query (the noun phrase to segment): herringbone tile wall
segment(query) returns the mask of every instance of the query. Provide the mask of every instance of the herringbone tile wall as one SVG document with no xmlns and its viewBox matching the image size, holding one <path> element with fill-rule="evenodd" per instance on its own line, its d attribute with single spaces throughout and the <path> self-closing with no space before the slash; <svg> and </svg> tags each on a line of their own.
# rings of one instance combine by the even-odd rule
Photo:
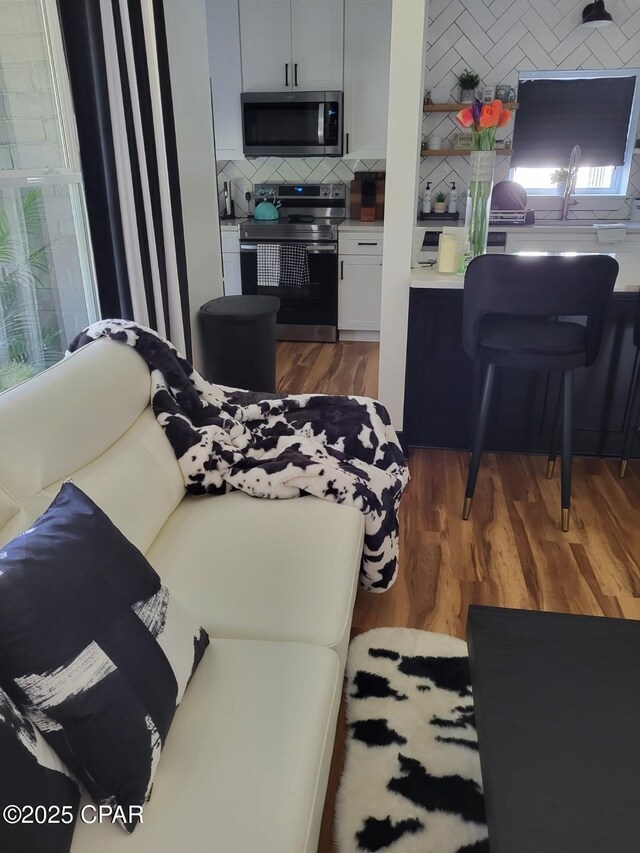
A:
<svg viewBox="0 0 640 853">
<path fill-rule="evenodd" d="M 457 100 L 457 75 L 467 67 L 480 74 L 482 85 L 493 86 L 502 83 L 517 85 L 519 71 L 552 70 L 635 68 L 640 67 L 640 0 L 607 0 L 607 7 L 616 24 L 600 29 L 591 29 L 581 25 L 581 11 L 588 0 L 449 0 L 430 0 L 430 20 L 427 32 L 426 89 L 441 85 L 450 89 L 453 100 Z M 446 158 L 424 158 L 421 164 L 419 193 L 422 198 L 426 181 L 431 181 L 432 192 L 447 191 L 453 180 L 458 188 L 466 188 L 468 173 L 468 157 L 458 156 Z M 449 113 L 425 114 L 423 125 L 423 138 L 433 135 L 452 140 L 458 127 Z M 594 211 L 582 208 L 570 214 L 572 218 L 625 218 L 629 216 L 629 202 L 624 202 L 615 209 Z M 627 195 L 640 195 L 640 154 L 635 154 Z M 508 178 L 509 159 L 498 156 L 496 168 L 496 181 Z M 537 218 L 558 218 L 558 211 L 537 210 Z"/>
<path fill-rule="evenodd" d="M 248 212 L 248 204 L 244 196 L 245 191 L 253 189 L 253 185 L 267 182 L 282 183 L 345 183 L 348 187 L 354 176 L 354 165 L 358 171 L 385 171 L 385 160 L 362 160 L 354 162 L 347 162 L 337 158 L 288 158 L 262 157 L 243 161 L 217 161 L 218 189 L 222 206 L 223 181 L 232 181 L 234 202 L 237 215 L 242 216 Z"/>
</svg>

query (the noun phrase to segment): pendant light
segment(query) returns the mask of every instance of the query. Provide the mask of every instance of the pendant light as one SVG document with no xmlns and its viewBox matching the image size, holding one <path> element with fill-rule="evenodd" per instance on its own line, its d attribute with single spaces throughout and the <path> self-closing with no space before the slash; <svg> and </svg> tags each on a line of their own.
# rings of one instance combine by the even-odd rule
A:
<svg viewBox="0 0 640 853">
<path fill-rule="evenodd" d="M 605 11 L 604 0 L 596 0 L 583 8 L 582 17 L 582 24 L 588 27 L 594 28 L 598 28 L 610 25 L 613 21 L 611 14 Z"/>
</svg>

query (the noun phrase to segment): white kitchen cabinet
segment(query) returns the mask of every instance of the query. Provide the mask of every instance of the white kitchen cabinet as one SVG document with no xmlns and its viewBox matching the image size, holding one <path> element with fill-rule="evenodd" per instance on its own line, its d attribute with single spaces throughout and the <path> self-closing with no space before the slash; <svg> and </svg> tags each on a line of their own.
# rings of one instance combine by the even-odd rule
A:
<svg viewBox="0 0 640 853">
<path fill-rule="evenodd" d="M 224 290 L 225 296 L 238 295 L 242 295 L 239 233 L 236 229 L 235 231 L 222 231 L 222 251 Z"/>
<path fill-rule="evenodd" d="M 342 89 L 343 77 L 343 32 L 344 0 L 239 0 L 243 90 L 247 92 L 264 91 L 310 91 Z"/>
<path fill-rule="evenodd" d="M 392 0 L 345 0 L 344 107 L 345 159 L 385 159 L 386 153 Z"/>
<path fill-rule="evenodd" d="M 368 335 L 362 333 L 378 333 L 380 328 L 383 235 L 380 229 L 376 231 L 349 232 L 339 235 L 340 276 L 338 294 L 338 327 L 342 338 L 347 338 L 349 333 L 360 333 L 356 337 L 373 339 L 377 339 L 377 335 Z"/>
<path fill-rule="evenodd" d="M 302 91 L 343 90 L 343 66 L 344 0 L 291 0 L 292 57 L 293 61 L 293 88 Z"/>
<path fill-rule="evenodd" d="M 214 124 L 216 160 L 233 160 L 244 159 L 242 133 L 242 122 L 240 97 L 242 90 L 242 74 L 240 56 L 240 36 L 238 0 L 206 0 L 207 30 L 211 87 L 214 116 Z"/>
<path fill-rule="evenodd" d="M 291 0 L 239 0 L 240 24 L 240 37 L 242 64 L 243 90 L 247 92 L 258 91 L 281 91 L 292 87 L 293 75 L 291 41 Z"/>
</svg>

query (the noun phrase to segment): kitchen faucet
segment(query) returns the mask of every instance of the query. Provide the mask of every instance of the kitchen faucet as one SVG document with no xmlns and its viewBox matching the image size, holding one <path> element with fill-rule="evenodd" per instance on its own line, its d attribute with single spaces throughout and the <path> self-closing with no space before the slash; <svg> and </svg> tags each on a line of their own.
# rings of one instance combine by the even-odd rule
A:
<svg viewBox="0 0 640 853">
<path fill-rule="evenodd" d="M 569 206 L 574 205 L 578 203 L 576 199 L 571 200 L 571 196 L 575 191 L 577 178 L 577 174 L 581 157 L 581 147 L 577 145 L 572 148 L 567 169 L 567 175 L 560 217 L 561 220 L 567 220 Z"/>
</svg>

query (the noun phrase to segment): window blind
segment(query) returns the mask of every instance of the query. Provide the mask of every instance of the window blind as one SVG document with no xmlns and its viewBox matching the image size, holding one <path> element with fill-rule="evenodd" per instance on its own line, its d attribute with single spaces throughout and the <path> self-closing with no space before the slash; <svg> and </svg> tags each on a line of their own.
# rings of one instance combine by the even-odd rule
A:
<svg viewBox="0 0 640 853">
<path fill-rule="evenodd" d="M 636 80 L 635 76 L 573 79 L 542 79 L 521 81 L 518 88 L 519 108 L 515 114 L 512 165 L 528 167 L 557 167 L 566 165 L 573 146 L 580 145 L 582 154 L 581 165 L 594 166 L 619 165 L 624 164 Z"/>
</svg>

